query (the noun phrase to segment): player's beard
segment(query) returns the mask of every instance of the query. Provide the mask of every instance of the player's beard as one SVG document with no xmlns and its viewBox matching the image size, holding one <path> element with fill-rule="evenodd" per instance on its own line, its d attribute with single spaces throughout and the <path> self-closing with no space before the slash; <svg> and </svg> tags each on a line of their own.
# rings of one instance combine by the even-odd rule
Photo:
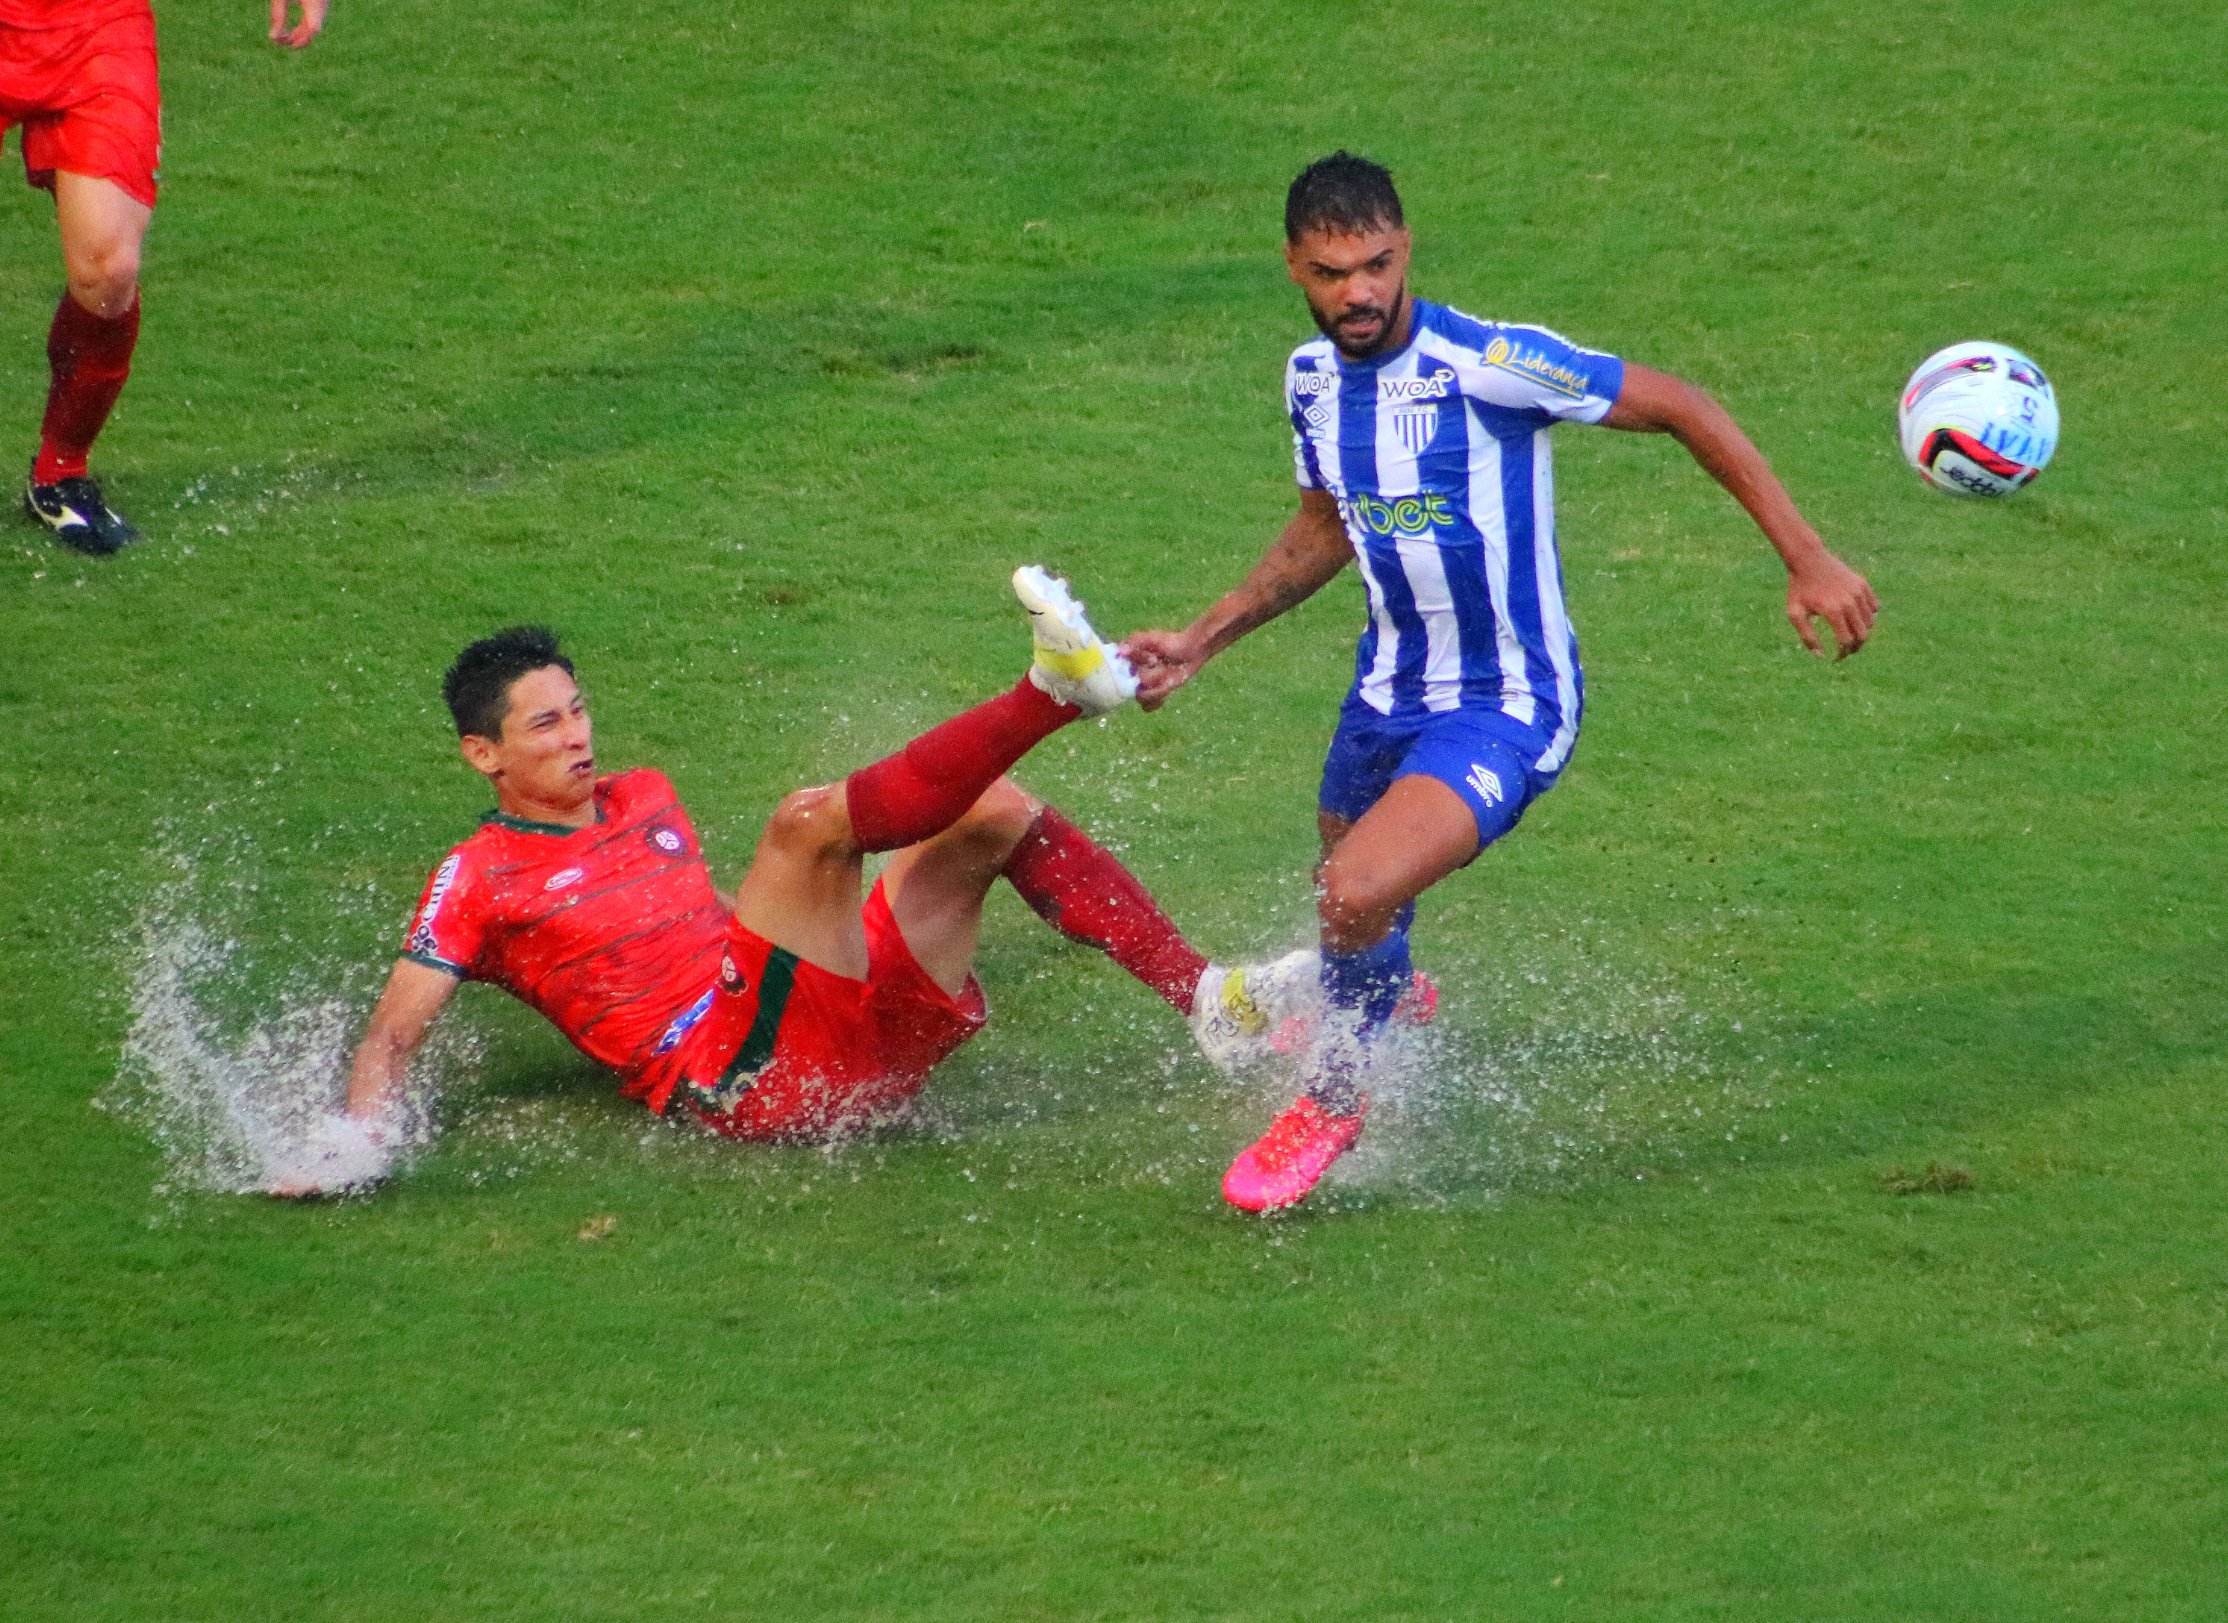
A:
<svg viewBox="0 0 2228 1623">
<path fill-rule="evenodd" d="M 1410 301 L 1404 280 L 1397 291 L 1390 312 L 1377 305 L 1358 305 L 1344 311 L 1340 319 L 1374 315 L 1381 319 L 1376 336 L 1364 346 L 1357 347 L 1343 338 L 1337 322 L 1326 318 L 1312 300 L 1308 301 L 1311 316 L 1320 330 L 1347 359 L 1367 360 L 1383 353 L 1393 340 Z"/>
</svg>

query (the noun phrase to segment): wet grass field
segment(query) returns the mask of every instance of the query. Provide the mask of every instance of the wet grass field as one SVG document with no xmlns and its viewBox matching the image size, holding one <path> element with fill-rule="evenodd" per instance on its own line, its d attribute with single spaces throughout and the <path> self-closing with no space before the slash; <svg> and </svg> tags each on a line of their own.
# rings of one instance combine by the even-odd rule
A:
<svg viewBox="0 0 2228 1623">
<path fill-rule="evenodd" d="M 148 540 L 96 565 L 15 527 L 0 553 L 0 1612 L 11 1618 L 1801 1619 L 2218 1617 L 2228 1228 L 2222 872 L 2224 216 L 2216 8 L 1866 11 L 1812 4 L 1388 9 L 1192 4 L 375 7 L 346 4 L 306 56 L 273 53 L 250 7 L 163 10 L 167 152 L 137 372 L 95 462 Z M 1304 1214 L 1263 1224 L 1221 1209 L 1219 1171 L 1277 1100 L 1215 1081 L 1153 998 L 999 896 L 983 949 L 994 1025 L 938 1079 L 914 1127 L 831 1153 L 714 1144 L 658 1125 L 499 994 L 468 992 L 428 1068 L 443 1097 L 438 1143 L 376 1199 L 285 1208 L 247 1197 L 194 1101 L 329 1087 L 426 872 L 486 803 L 455 755 L 436 685 L 463 640 L 525 617 L 566 633 L 596 708 L 601 759 L 670 773 L 729 883 L 782 790 L 839 775 L 1014 676 L 1026 642 L 1003 581 L 1032 559 L 1073 572 L 1105 626 L 1181 623 L 1256 556 L 1293 501 L 1276 384 L 1306 317 L 1276 255 L 1284 183 L 1341 143 L 1395 168 L 1418 236 L 1417 289 L 1478 314 L 1541 322 L 1715 390 L 1885 604 L 1875 645 L 1840 667 L 1804 657 L 1782 621 L 1779 566 L 1736 509 L 1667 441 L 1559 430 L 1559 509 L 1590 704 L 1578 762 L 1515 837 L 1429 901 L 1416 938 L 1445 1014 L 1359 1153 Z M 1282 950 L 1306 935 L 1314 781 L 1361 613 L 1352 577 L 1230 654 L 1165 711 L 1063 734 L 1022 775 L 1117 848 L 1218 957 Z M 1894 394 L 1921 356 L 1973 336 L 2016 343 L 2052 370 L 2067 424 L 2057 463 L 2011 504 L 1951 502 L 1899 464 Z M 29 456 L 58 265 L 42 194 L 0 192 L 0 397 Z"/>
</svg>

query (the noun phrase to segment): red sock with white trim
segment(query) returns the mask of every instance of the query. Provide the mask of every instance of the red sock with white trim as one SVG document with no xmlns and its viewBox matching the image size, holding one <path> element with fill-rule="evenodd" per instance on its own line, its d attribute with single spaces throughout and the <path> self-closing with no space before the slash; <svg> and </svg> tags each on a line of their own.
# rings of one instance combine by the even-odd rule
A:
<svg viewBox="0 0 2228 1623">
<path fill-rule="evenodd" d="M 866 852 L 898 849 L 929 838 L 955 823 L 995 782 L 1038 742 L 1080 716 L 1079 709 L 1052 698 L 1026 677 L 1013 690 L 962 713 L 909 743 L 904 749 L 853 773 L 846 783 L 846 798 L 855 841 Z"/>
<path fill-rule="evenodd" d="M 1187 942 L 1142 883 L 1116 858 L 1048 804 L 1011 856 L 1002 872 L 1032 909 L 1068 938 L 1098 948 L 1188 1018 L 1196 990 L 1209 962 Z"/>
<path fill-rule="evenodd" d="M 123 314 L 109 319 L 90 312 L 65 290 L 58 305 L 49 333 L 50 387 L 33 474 L 34 482 L 45 484 L 86 475 L 89 452 L 127 380 L 140 323 L 140 300 Z"/>
</svg>

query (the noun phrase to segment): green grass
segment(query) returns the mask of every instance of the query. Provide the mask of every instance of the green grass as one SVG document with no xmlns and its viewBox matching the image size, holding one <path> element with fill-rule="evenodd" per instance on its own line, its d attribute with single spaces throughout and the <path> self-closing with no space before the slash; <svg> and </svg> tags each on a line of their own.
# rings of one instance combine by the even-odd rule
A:
<svg viewBox="0 0 2228 1623">
<path fill-rule="evenodd" d="M 2228 1192 L 2221 826 L 2223 224 L 2218 8 L 1662 6 L 819 5 L 442 8 L 346 5 L 307 56 L 274 54 L 241 7 L 165 10 L 167 164 L 138 370 L 98 461 L 151 540 L 110 565 L 80 563 L 20 528 L 0 551 L 0 896 L 0 1612 L 11 1618 L 461 1617 L 1842 1619 L 2220 1616 Z M 1359 1177 L 1294 1221 L 1236 1221 L 1214 1182 L 1262 1108 L 1215 1085 L 1147 996 L 999 899 L 983 955 L 997 1020 L 939 1079 L 923 1127 L 832 1155 L 705 1143 L 657 1128 L 494 994 L 466 996 L 439 1148 L 377 1200 L 298 1209 L 182 1190 L 138 1121 L 109 1111 L 151 920 L 236 943 L 207 1005 L 234 1032 L 370 988 L 425 870 L 484 803 L 443 734 L 434 683 L 457 643 L 502 621 L 549 617 L 584 661 L 607 758 L 669 770 L 729 876 L 782 789 L 842 772 L 1013 673 L 1004 572 L 1032 556 L 1075 570 L 1111 625 L 1178 622 L 1254 556 L 1292 501 L 1275 378 L 1305 320 L 1275 255 L 1280 188 L 1304 160 L 1345 142 L 1397 168 L 1427 294 L 1613 347 L 1717 390 L 1886 603 L 1874 648 L 1831 668 L 1792 647 L 1770 554 L 1674 446 L 1572 430 L 1559 439 L 1564 543 L 1592 701 L 1578 764 L 1514 839 L 1433 899 L 1418 939 L 1448 998 L 1436 1083 L 1387 1117 Z M 1119 846 L 1210 951 L 1252 952 L 1303 933 L 1314 777 L 1358 614 L 1351 580 L 1236 651 L 1166 713 L 1070 735 L 1027 777 Z M 1893 392 L 1933 346 L 1976 335 L 2020 343 L 2058 380 L 2066 443 L 2041 485 L 2001 508 L 1937 498 L 1897 464 Z M 0 385 L 27 453 L 57 268 L 40 196 L 13 191 L 0 285 Z"/>
</svg>

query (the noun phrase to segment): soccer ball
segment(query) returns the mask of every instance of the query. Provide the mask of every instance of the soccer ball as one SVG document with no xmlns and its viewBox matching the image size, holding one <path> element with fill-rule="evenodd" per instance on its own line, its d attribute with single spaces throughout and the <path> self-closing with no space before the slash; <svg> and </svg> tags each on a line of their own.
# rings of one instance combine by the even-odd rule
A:
<svg viewBox="0 0 2228 1623">
<path fill-rule="evenodd" d="M 1953 493 L 1992 498 L 2008 496 L 2031 482 L 2051 459 L 2059 434 L 2059 416 L 2054 390 L 2042 370 L 2024 354 L 2001 344 L 1980 341 L 1955 344 L 1929 357 L 1913 373 L 1903 389 L 1897 418 L 1904 457 L 1931 485 Z"/>
</svg>

